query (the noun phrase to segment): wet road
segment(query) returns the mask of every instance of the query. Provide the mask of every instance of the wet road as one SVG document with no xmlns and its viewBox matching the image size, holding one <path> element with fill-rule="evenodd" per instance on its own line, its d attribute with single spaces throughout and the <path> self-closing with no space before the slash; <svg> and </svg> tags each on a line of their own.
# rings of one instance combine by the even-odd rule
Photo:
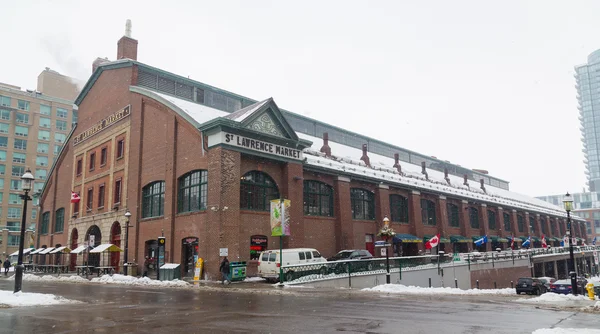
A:
<svg viewBox="0 0 600 334">
<path fill-rule="evenodd" d="M 517 297 L 469 297 L 449 296 L 441 298 L 405 296 L 366 293 L 346 290 L 278 289 L 265 284 L 239 290 L 233 285 L 224 288 L 212 286 L 190 289 L 156 288 L 110 285 L 26 282 L 23 291 L 28 292 L 52 293 L 83 302 L 79 304 L 0 309 L 0 333 L 257 333 L 331 333 L 336 332 L 359 333 L 529 333 L 538 328 L 563 327 L 600 328 L 600 317 L 596 314 L 550 310 L 512 303 Z M 4 280 L 0 282 L 0 289 L 12 290 L 13 282 Z"/>
</svg>

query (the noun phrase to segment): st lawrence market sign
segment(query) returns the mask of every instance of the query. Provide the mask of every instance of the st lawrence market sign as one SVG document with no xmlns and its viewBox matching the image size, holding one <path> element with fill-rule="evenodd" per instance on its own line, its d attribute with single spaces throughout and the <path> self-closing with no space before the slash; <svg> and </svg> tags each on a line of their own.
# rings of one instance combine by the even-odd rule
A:
<svg viewBox="0 0 600 334">
<path fill-rule="evenodd" d="M 130 116 L 130 105 L 129 105 L 118 111 L 101 120 L 95 125 L 74 137 L 73 141 L 73 145 L 76 145 L 111 126 L 121 120 L 129 116 Z"/>
<path fill-rule="evenodd" d="M 291 148 L 260 140 L 245 137 L 235 134 L 224 132 L 222 132 L 222 143 L 228 145 L 243 148 L 250 150 L 277 156 L 289 159 L 302 160 L 303 158 L 301 150 Z"/>
</svg>

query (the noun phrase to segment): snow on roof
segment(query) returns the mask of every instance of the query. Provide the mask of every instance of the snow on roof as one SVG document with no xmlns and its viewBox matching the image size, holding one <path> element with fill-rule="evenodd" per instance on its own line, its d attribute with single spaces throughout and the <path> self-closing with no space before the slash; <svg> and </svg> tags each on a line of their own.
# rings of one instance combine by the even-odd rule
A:
<svg viewBox="0 0 600 334">
<path fill-rule="evenodd" d="M 323 153 L 319 152 L 323 144 L 322 139 L 301 133 L 297 133 L 299 137 L 313 142 L 312 147 L 304 150 L 307 164 L 322 168 L 330 169 L 360 176 L 379 179 L 384 182 L 393 183 L 426 189 L 455 196 L 495 203 L 499 206 L 505 205 L 531 211 L 561 216 L 566 216 L 564 210 L 547 202 L 531 197 L 485 184 L 486 193 L 481 189 L 479 182 L 468 180 L 469 188 L 463 185 L 464 180 L 457 176 L 449 174 L 450 186 L 444 178 L 444 173 L 431 169 L 426 169 L 429 180 L 425 180 L 425 175 L 421 174 L 421 167 L 404 161 L 400 161 L 404 176 L 400 175 L 393 167 L 394 159 L 383 156 L 370 152 L 368 154 L 372 168 L 367 167 L 364 162 L 359 160 L 363 153 L 360 149 L 351 147 L 330 141 L 329 144 L 333 158 L 327 158 Z"/>
<path fill-rule="evenodd" d="M 267 99 L 253 104 L 247 107 L 227 115 L 226 118 L 240 122 L 241 122 L 251 115 L 271 99 Z"/>
<path fill-rule="evenodd" d="M 197 126 L 201 124 L 216 118 L 220 117 L 224 117 L 230 114 L 229 113 L 216 109 L 197 103 L 177 98 L 169 95 L 148 90 L 148 91 L 153 93 L 166 100 L 180 109 L 188 115 L 195 121 L 198 123 Z"/>
<path fill-rule="evenodd" d="M 101 253 L 105 251 L 114 252 L 120 252 L 124 251 L 117 246 L 112 244 L 102 244 L 90 250 L 90 253 Z"/>
</svg>

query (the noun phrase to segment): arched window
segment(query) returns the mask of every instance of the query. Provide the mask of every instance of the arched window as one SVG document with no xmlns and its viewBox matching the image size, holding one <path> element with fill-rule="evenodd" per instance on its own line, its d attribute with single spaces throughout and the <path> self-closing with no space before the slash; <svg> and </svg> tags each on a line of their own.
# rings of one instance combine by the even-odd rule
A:
<svg viewBox="0 0 600 334">
<path fill-rule="evenodd" d="M 64 208 L 61 208 L 57 210 L 55 214 L 55 227 L 54 231 L 55 233 L 64 231 Z"/>
<path fill-rule="evenodd" d="M 247 173 L 241 178 L 240 197 L 240 208 L 249 210 L 266 211 L 270 211 L 270 202 L 271 200 L 280 198 L 277 186 L 271 177 L 265 173 L 257 171 L 252 171 Z"/>
<path fill-rule="evenodd" d="M 540 221 L 541 229 L 542 234 L 546 234 L 548 232 L 546 232 L 547 230 L 546 221 L 545 219 L 541 219 Z"/>
<path fill-rule="evenodd" d="M 423 224 L 428 225 L 432 225 L 432 226 L 436 225 L 436 218 L 435 203 L 432 201 L 425 199 L 421 199 L 421 206 L 422 220 Z"/>
<path fill-rule="evenodd" d="M 142 190 L 142 218 L 159 217 L 164 215 L 164 205 L 165 185 L 165 181 L 157 181 L 149 184 L 145 186 Z"/>
<path fill-rule="evenodd" d="M 207 204 L 208 175 L 206 170 L 196 170 L 183 175 L 179 178 L 178 185 L 178 213 L 206 210 Z"/>
<path fill-rule="evenodd" d="M 529 221 L 530 233 L 532 234 L 536 234 L 535 218 L 533 217 L 529 217 Z"/>
<path fill-rule="evenodd" d="M 389 196 L 390 205 L 391 221 L 396 222 L 408 223 L 409 220 L 408 215 L 408 202 L 406 198 L 400 195 L 394 194 Z"/>
<path fill-rule="evenodd" d="M 45 212 L 42 214 L 41 229 L 40 227 L 41 233 L 42 234 L 48 234 L 49 230 L 50 214 L 49 212 Z"/>
<path fill-rule="evenodd" d="M 555 220 L 551 220 L 550 225 L 551 225 L 551 229 L 552 233 L 555 237 L 559 235 L 558 232 L 556 222 Z"/>
<path fill-rule="evenodd" d="M 517 219 L 518 231 L 520 232 L 524 232 L 524 217 L 520 215 L 518 217 L 517 215 Z"/>
<path fill-rule="evenodd" d="M 490 230 L 496 230 L 496 212 L 491 210 L 487 210 L 488 218 L 488 225 Z"/>
<path fill-rule="evenodd" d="M 479 221 L 478 211 L 477 209 L 473 207 L 469 207 L 469 219 L 471 228 L 478 229 L 476 228 L 480 228 Z"/>
<path fill-rule="evenodd" d="M 449 226 L 452 227 L 460 227 L 460 218 L 458 206 L 450 203 L 447 203 L 447 210 L 449 222 Z"/>
<path fill-rule="evenodd" d="M 559 225 L 561 235 L 564 236 L 566 234 L 566 230 L 565 225 L 563 222 L 560 222 Z"/>
<path fill-rule="evenodd" d="M 325 216 L 333 216 L 333 188 L 330 186 L 322 182 L 310 180 L 304 180 L 304 215 Z"/>
<path fill-rule="evenodd" d="M 366 220 L 371 220 L 375 219 L 374 202 L 374 197 L 373 193 L 367 190 L 358 188 L 351 188 L 351 197 L 352 215 L 353 219 Z"/>
<path fill-rule="evenodd" d="M 511 219 L 510 214 L 506 213 L 503 213 L 504 226 L 504 230 L 510 232 L 511 230 Z"/>
</svg>

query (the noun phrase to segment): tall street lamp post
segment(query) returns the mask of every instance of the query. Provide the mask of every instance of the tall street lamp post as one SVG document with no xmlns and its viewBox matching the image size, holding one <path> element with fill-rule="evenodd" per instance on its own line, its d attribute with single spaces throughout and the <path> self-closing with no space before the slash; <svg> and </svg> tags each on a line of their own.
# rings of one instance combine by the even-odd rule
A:
<svg viewBox="0 0 600 334">
<path fill-rule="evenodd" d="M 23 207 L 20 239 L 19 246 L 18 261 L 16 267 L 14 293 L 21 291 L 22 287 L 23 269 L 24 271 L 23 260 L 23 251 L 24 247 L 25 231 L 27 212 L 27 202 L 32 199 L 29 195 L 29 191 L 31 190 L 31 185 L 34 177 L 28 168 L 21 178 L 23 182 L 22 186 L 24 193 L 20 195 L 20 196 L 24 203 Z"/>
<path fill-rule="evenodd" d="M 385 243 L 383 246 L 385 247 L 386 253 L 386 283 L 390 285 L 391 279 L 390 275 L 389 252 L 389 240 L 394 237 L 395 233 L 391 227 L 389 225 L 389 220 L 387 216 L 383 218 L 384 225 L 380 232 L 379 231 L 379 236 L 383 237 L 385 239 Z"/>
<path fill-rule="evenodd" d="M 568 192 L 565 196 L 563 201 L 565 209 L 567 213 L 567 229 L 566 233 L 567 235 L 567 239 L 569 242 L 569 252 L 570 256 L 569 267 L 569 274 L 571 281 L 572 291 L 573 295 L 578 295 L 577 291 L 578 289 L 575 268 L 574 252 L 573 247 L 573 242 L 571 238 L 572 232 L 572 226 L 571 222 L 570 213 L 573 209 L 573 200 L 570 194 Z"/>
<path fill-rule="evenodd" d="M 125 246 L 124 263 L 125 271 L 124 275 L 128 276 L 128 264 L 129 266 L 128 259 L 128 232 L 130 225 L 130 220 L 131 214 L 129 210 L 127 209 L 125 214 L 124 215 L 126 219 L 125 232 Z"/>
</svg>

